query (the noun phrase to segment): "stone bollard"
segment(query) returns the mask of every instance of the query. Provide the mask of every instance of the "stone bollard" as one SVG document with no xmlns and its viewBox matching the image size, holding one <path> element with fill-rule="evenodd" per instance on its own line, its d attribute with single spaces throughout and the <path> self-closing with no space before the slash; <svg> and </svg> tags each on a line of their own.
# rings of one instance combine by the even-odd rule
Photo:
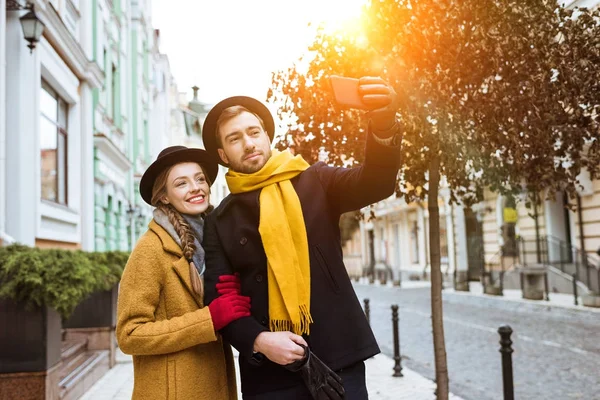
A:
<svg viewBox="0 0 600 400">
<path fill-rule="evenodd" d="M 364 310 L 367 320 L 369 323 L 370 325 L 370 311 L 369 300 L 370 299 L 366 298 L 364 300 Z"/>
</svg>

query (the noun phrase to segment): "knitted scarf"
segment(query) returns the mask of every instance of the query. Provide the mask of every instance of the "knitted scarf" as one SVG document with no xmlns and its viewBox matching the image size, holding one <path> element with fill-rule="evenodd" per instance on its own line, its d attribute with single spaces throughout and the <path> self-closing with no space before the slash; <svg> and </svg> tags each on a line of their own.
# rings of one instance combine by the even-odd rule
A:
<svg viewBox="0 0 600 400">
<path fill-rule="evenodd" d="M 205 269 L 205 255 L 203 247 L 201 245 L 203 238 L 203 228 L 204 220 L 201 215 L 195 216 L 181 214 L 191 227 L 195 237 L 194 242 L 196 250 L 191 260 L 187 260 L 193 262 L 201 278 L 203 276 Z M 182 247 L 181 240 L 174 227 L 170 222 L 167 215 L 159 209 L 154 209 L 153 213 L 153 217 L 156 223 L 166 230 L 179 246 L 181 249 Z"/>
<path fill-rule="evenodd" d="M 225 176 L 230 190 L 233 194 L 242 193 L 262 189 L 259 197 L 260 207 L 259 232 L 267 258 L 270 331 L 292 331 L 297 334 L 309 334 L 310 325 L 313 321 L 310 314 L 310 264 L 306 229 L 299 199 L 290 180 L 308 168 L 310 166 L 299 156 L 294 156 L 288 151 L 280 152 L 273 149 L 273 154 L 261 170 L 251 174 L 238 173 L 230 169 Z"/>
</svg>

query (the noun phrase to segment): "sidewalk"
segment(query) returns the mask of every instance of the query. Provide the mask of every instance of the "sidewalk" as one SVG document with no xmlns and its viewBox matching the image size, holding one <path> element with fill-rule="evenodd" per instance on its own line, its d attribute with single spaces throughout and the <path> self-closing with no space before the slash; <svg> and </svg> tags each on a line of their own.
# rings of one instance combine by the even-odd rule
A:
<svg viewBox="0 0 600 400">
<path fill-rule="evenodd" d="M 572 294 L 554 293 L 549 293 L 549 301 L 543 300 L 530 300 L 522 298 L 521 290 L 503 289 L 503 296 L 488 295 L 483 293 L 483 288 L 480 282 L 469 282 L 469 292 L 456 291 L 452 288 L 444 289 L 443 294 L 445 299 L 449 296 L 455 296 L 476 297 L 490 301 L 502 301 L 518 305 L 529 307 L 551 307 L 569 312 L 571 311 L 595 313 L 600 315 L 600 308 L 582 306 L 581 297 L 578 298 L 579 305 L 574 306 L 574 297 Z"/>
<path fill-rule="evenodd" d="M 409 280 L 403 281 L 401 282 L 401 286 L 394 286 L 391 280 L 384 285 L 377 281 L 372 284 L 369 283 L 369 279 L 364 277 L 360 277 L 358 281 L 353 283 L 364 285 L 369 285 L 377 287 L 391 287 L 389 288 L 395 287 L 399 289 L 415 289 L 426 288 L 431 286 L 430 281 L 424 280 L 413 281 Z"/>
<path fill-rule="evenodd" d="M 431 381 L 411 370 L 406 368 L 402 370 L 403 377 L 392 377 L 394 362 L 390 357 L 380 354 L 366 361 L 367 381 L 370 400 L 435 400 L 434 392 L 435 384 Z M 117 365 L 104 375 L 80 400 L 130 400 L 133 388 L 133 365 L 130 356 L 125 355 L 119 351 L 117 355 Z M 451 395 L 450 400 L 463 400 L 459 397 Z M 239 373 L 236 359 L 236 368 L 239 390 Z M 241 394 L 237 394 L 240 400 Z"/>
<path fill-rule="evenodd" d="M 543 300 L 535 300 L 523 299 L 521 291 L 517 289 L 503 289 L 503 296 L 488 295 L 483 293 L 483 288 L 480 282 L 472 281 L 469 284 L 469 292 L 457 291 L 452 288 L 452 282 L 444 282 L 445 287 L 442 293 L 445 301 L 451 297 L 468 299 L 470 297 L 476 297 L 486 302 L 503 302 L 509 305 L 531 308 L 548 307 L 552 307 L 558 310 L 569 312 L 574 311 L 586 312 L 600 314 L 600 308 L 583 306 L 581 296 L 578 297 L 578 305 L 574 306 L 574 297 L 572 294 L 556 293 L 549 293 L 549 301 Z M 402 285 L 399 289 L 416 289 L 430 287 L 431 285 L 430 281 L 403 281 Z M 369 285 L 368 278 L 362 278 L 355 284 L 378 287 L 394 287 L 391 282 L 383 285 L 378 282 Z"/>
</svg>

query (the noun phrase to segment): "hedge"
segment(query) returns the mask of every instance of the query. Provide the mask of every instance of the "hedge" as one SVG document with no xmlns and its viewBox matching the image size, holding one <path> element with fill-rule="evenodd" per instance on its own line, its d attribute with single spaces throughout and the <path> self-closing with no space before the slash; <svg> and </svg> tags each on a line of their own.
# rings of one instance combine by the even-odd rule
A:
<svg viewBox="0 0 600 400">
<path fill-rule="evenodd" d="M 52 307 L 66 319 L 71 315 L 76 306 L 92 293 L 110 289 L 119 281 L 130 253 L 120 251 L 98 252 L 86 252 L 78 250 L 50 249 L 42 249 L 29 247 L 18 244 L 8 246 L 0 247 L 0 298 L 7 298 L 24 305 L 28 308 L 33 308 L 45 305 Z"/>
</svg>

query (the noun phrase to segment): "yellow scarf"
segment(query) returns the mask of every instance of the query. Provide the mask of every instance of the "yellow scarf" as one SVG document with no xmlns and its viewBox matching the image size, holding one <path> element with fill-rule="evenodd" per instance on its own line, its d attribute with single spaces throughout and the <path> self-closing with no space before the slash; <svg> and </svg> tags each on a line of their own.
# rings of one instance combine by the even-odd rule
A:
<svg viewBox="0 0 600 400">
<path fill-rule="evenodd" d="M 281 152 L 273 150 L 272 156 L 262 169 L 252 174 L 237 173 L 230 169 L 226 175 L 226 180 L 231 192 L 235 194 L 262 189 L 259 197 L 260 207 L 259 231 L 267 258 L 270 331 L 292 331 L 297 334 L 308 334 L 312 319 L 310 315 L 310 265 L 307 236 L 300 201 L 290 180 L 309 167 L 308 163 L 299 156 L 293 156 L 288 150 Z"/>
</svg>

